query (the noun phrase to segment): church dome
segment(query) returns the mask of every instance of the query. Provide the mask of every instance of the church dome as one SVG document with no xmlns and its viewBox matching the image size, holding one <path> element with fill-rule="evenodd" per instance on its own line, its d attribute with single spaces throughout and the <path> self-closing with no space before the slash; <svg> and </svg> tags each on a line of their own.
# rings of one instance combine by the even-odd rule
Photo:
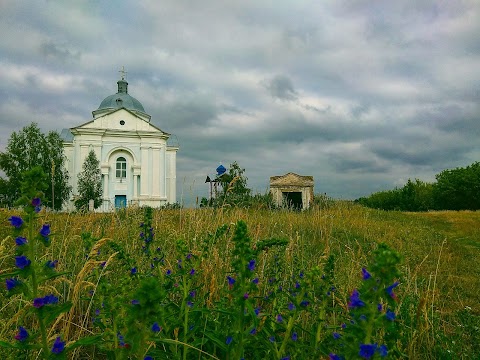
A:
<svg viewBox="0 0 480 360">
<path fill-rule="evenodd" d="M 132 111 L 137 112 L 137 111 L 146 114 L 143 105 L 136 99 L 128 94 L 128 81 L 122 79 L 117 82 L 118 86 L 118 92 L 105 98 L 95 112 L 96 114 L 102 110 L 112 110 L 121 108 L 125 108 Z"/>
</svg>

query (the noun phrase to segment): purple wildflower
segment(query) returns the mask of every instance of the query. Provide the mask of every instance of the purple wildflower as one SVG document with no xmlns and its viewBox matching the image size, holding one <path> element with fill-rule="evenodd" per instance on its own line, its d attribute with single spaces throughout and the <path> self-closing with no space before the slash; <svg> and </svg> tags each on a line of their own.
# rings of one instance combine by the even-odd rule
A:
<svg viewBox="0 0 480 360">
<path fill-rule="evenodd" d="M 342 335 L 336 332 L 333 333 L 333 338 L 335 339 L 339 339 L 341 336 Z"/>
<path fill-rule="evenodd" d="M 295 306 L 293 303 L 289 303 L 288 305 L 288 309 L 291 311 L 295 310 L 296 307 Z"/>
<path fill-rule="evenodd" d="M 6 279 L 6 287 L 8 291 L 12 290 L 14 287 L 20 284 L 20 281 L 18 279 L 14 278 L 8 278 L 10 279 Z"/>
<path fill-rule="evenodd" d="M 233 278 L 229 276 L 227 276 L 228 283 L 229 285 L 233 285 L 234 284 L 236 280 Z"/>
<path fill-rule="evenodd" d="M 40 235 L 45 238 L 49 238 L 47 237 L 49 236 L 51 231 L 50 230 L 50 225 L 48 224 L 43 224 L 42 227 L 40 231 Z"/>
<path fill-rule="evenodd" d="M 192 268 L 189 273 L 189 275 L 194 275 L 195 274 L 195 270 L 196 269 Z"/>
<path fill-rule="evenodd" d="M 52 304 L 57 304 L 58 302 L 58 297 L 57 297 L 52 294 L 48 295 L 47 295 L 43 298 L 44 302 L 45 305 Z"/>
<path fill-rule="evenodd" d="M 243 297 L 245 300 L 249 298 L 249 296 L 248 292 L 246 293 L 245 293 Z"/>
<path fill-rule="evenodd" d="M 52 269 L 57 267 L 58 261 L 59 260 L 53 260 L 55 261 L 48 260 L 45 265 L 47 267 Z"/>
<path fill-rule="evenodd" d="M 300 306 L 305 307 L 306 307 L 310 304 L 309 301 L 305 300 L 303 300 L 300 304 Z"/>
<path fill-rule="evenodd" d="M 169 274 L 170 276 L 172 272 L 169 268 L 166 272 L 167 277 Z"/>
<path fill-rule="evenodd" d="M 16 216 L 12 216 L 8 219 L 11 225 L 18 229 L 23 225 L 23 219 L 20 217 Z"/>
<path fill-rule="evenodd" d="M 190 252 L 188 255 L 187 253 L 186 259 L 189 260 L 191 259 L 192 255 Z"/>
<path fill-rule="evenodd" d="M 139 305 L 140 304 L 139 300 L 135 299 L 133 300 L 131 300 L 131 304 L 134 305 Z"/>
<path fill-rule="evenodd" d="M 227 336 L 226 341 L 225 340 L 226 345 L 228 345 L 233 341 L 233 337 L 231 336 Z"/>
<path fill-rule="evenodd" d="M 299 289 L 301 285 L 299 284 L 301 283 L 297 282 L 295 284 L 295 288 L 298 289 Z"/>
<path fill-rule="evenodd" d="M 298 340 L 298 336 L 296 332 L 293 332 L 292 337 L 291 335 L 291 339 L 294 341 L 297 341 Z"/>
<path fill-rule="evenodd" d="M 377 344 L 361 344 L 360 347 L 359 356 L 365 359 L 370 359 L 374 354 L 377 347 Z"/>
<path fill-rule="evenodd" d="M 192 290 L 189 294 L 190 297 L 194 298 L 196 295 L 196 291 L 194 290 Z"/>
<path fill-rule="evenodd" d="M 257 331 L 255 327 L 251 330 L 250 331 L 249 333 L 252 335 L 255 335 Z"/>
<path fill-rule="evenodd" d="M 354 289 L 350 297 L 350 301 L 348 305 L 350 309 L 351 308 L 360 307 L 365 306 L 365 303 L 360 299 L 360 295 L 357 289 Z"/>
<path fill-rule="evenodd" d="M 371 274 L 365 269 L 367 268 L 362 268 L 362 276 L 363 280 L 366 280 L 371 278 Z"/>
<path fill-rule="evenodd" d="M 23 256 L 16 256 L 15 259 L 15 264 L 19 269 L 23 269 L 31 264 L 31 260 L 29 260 L 26 256 L 22 255 Z"/>
<path fill-rule="evenodd" d="M 258 307 L 254 309 L 254 312 L 257 317 L 260 313 L 261 309 L 262 308 Z"/>
<path fill-rule="evenodd" d="M 194 304 L 192 303 L 194 302 L 188 301 L 187 302 L 187 306 L 191 308 L 192 308 Z"/>
<path fill-rule="evenodd" d="M 254 284 L 258 284 L 259 280 L 260 279 L 256 278 L 252 280 L 253 285 Z"/>
<path fill-rule="evenodd" d="M 388 320 L 390 321 L 394 321 L 396 317 L 396 315 L 393 311 L 389 310 L 387 310 L 385 315 Z"/>
<path fill-rule="evenodd" d="M 131 275 L 133 275 L 137 274 L 138 271 L 136 267 L 132 268 L 130 271 Z"/>
<path fill-rule="evenodd" d="M 65 342 L 63 342 L 61 341 L 61 337 L 57 337 L 55 341 L 51 350 L 51 352 L 55 354 L 59 354 L 62 353 L 65 347 Z"/>
<path fill-rule="evenodd" d="M 329 355 L 329 360 L 341 360 L 343 359 L 339 356 L 335 354 L 331 353 Z"/>
<path fill-rule="evenodd" d="M 28 242 L 26 238 L 22 237 L 17 237 L 15 240 L 15 242 L 17 246 L 21 246 L 27 244 L 27 242 Z"/>
<path fill-rule="evenodd" d="M 25 341 L 28 337 L 29 335 L 27 331 L 24 327 L 20 326 L 17 334 L 15 335 L 15 339 L 21 342 Z"/>
<path fill-rule="evenodd" d="M 102 262 L 100 264 L 101 269 L 102 268 L 104 268 L 106 264 L 106 261 Z"/>
<path fill-rule="evenodd" d="M 385 289 L 388 294 L 392 299 L 396 300 L 396 296 L 394 292 L 393 293 L 393 289 L 399 285 L 399 282 L 395 282 L 395 283 L 391 285 Z"/>
<path fill-rule="evenodd" d="M 151 330 L 154 332 L 160 332 L 162 328 L 159 326 L 158 322 L 156 322 L 152 325 Z"/>
<path fill-rule="evenodd" d="M 269 339 L 269 340 L 271 343 L 275 343 L 275 337 L 274 336 L 270 336 Z"/>
<path fill-rule="evenodd" d="M 278 314 L 276 318 L 276 320 L 279 324 L 280 323 L 283 321 L 283 316 L 282 318 L 281 314 Z"/>
<path fill-rule="evenodd" d="M 146 356 L 145 358 L 144 356 L 144 360 L 152 360 L 154 359 L 150 356 Z"/>
<path fill-rule="evenodd" d="M 383 307 L 382 304 L 379 303 L 377 306 L 378 311 L 382 311 Z"/>
<path fill-rule="evenodd" d="M 381 357 L 386 357 L 388 354 L 388 350 L 386 345 L 381 345 L 381 346 L 377 348 L 377 352 L 379 353 Z"/>
<path fill-rule="evenodd" d="M 254 271 L 255 268 L 255 264 L 257 262 L 253 259 L 251 260 L 250 260 L 248 265 L 247 266 L 250 271 Z"/>
<path fill-rule="evenodd" d="M 41 298 L 35 298 L 33 301 L 33 306 L 36 308 L 40 308 L 44 306 L 45 304 L 44 298 L 43 297 Z"/>
</svg>

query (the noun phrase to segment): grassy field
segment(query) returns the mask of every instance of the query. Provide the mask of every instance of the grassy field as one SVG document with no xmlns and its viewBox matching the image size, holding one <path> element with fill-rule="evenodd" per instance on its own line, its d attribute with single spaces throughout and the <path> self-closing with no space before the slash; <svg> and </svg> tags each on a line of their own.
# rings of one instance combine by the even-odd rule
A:
<svg viewBox="0 0 480 360">
<path fill-rule="evenodd" d="M 192 285 L 203 300 L 205 306 L 220 301 L 224 295 L 226 276 L 231 273 L 231 260 L 229 256 L 233 248 L 229 232 L 208 245 L 208 255 L 200 258 L 207 240 L 222 225 L 245 221 L 254 246 L 265 238 L 288 239 L 288 245 L 260 253 L 258 260 L 259 284 L 266 284 L 274 266 L 281 258 L 281 269 L 276 269 L 275 276 L 286 282 L 300 272 L 323 266 L 330 255 L 334 255 L 335 303 L 341 308 L 347 308 L 349 294 L 361 283 L 361 269 L 368 265 L 379 243 L 386 243 L 402 256 L 400 285 L 397 289 L 398 303 L 398 322 L 402 329 L 398 344 L 404 358 L 417 359 L 480 359 L 480 212 L 446 212 L 412 213 L 388 212 L 367 209 L 349 202 L 333 202 L 301 213 L 285 211 L 227 209 L 190 209 L 154 211 L 152 224 L 155 234 L 154 247 L 160 247 L 165 257 L 162 263 L 163 269 L 174 269 L 181 255 L 177 241 L 182 240 L 187 251 L 199 256 L 197 272 L 202 275 Z M 117 251 L 107 246 L 107 238 L 120 245 L 125 256 L 137 264 L 140 270 L 149 267 L 141 255 L 142 243 L 139 238 L 139 225 L 143 220 L 142 209 L 129 209 L 109 214 L 64 214 L 40 213 L 40 223 L 50 223 L 52 230 L 52 245 L 43 252 L 44 260 L 58 259 L 57 271 L 66 273 L 47 285 L 63 301 L 72 301 L 73 309 L 59 317 L 49 333 L 50 338 L 61 332 L 68 342 L 100 330 L 89 325 L 85 317 L 93 312 L 93 300 L 84 302 L 85 294 L 98 286 L 90 276 L 94 267 L 107 260 L 111 286 L 121 286 L 125 270 Z M 5 320 L 0 324 L 0 340 L 12 340 L 19 324 L 28 316 L 21 295 L 7 297 L 7 290 L 0 293 L 0 317 Z M 2 222 L 0 252 L 0 275 L 14 270 L 12 259 L 15 252 L 15 244 L 7 218 L 15 213 L 0 212 Z M 91 349 L 87 354 L 78 349 L 70 357 L 83 358 L 95 358 Z M 85 257 L 95 251 L 95 261 Z"/>
</svg>

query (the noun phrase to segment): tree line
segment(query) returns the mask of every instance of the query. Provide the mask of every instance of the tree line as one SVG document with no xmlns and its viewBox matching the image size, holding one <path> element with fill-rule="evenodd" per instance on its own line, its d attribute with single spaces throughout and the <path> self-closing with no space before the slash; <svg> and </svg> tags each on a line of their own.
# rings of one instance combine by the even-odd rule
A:
<svg viewBox="0 0 480 360">
<path fill-rule="evenodd" d="M 363 197 L 355 200 L 361 204 L 368 207 L 386 210 L 413 211 L 444 210 L 480 210 L 480 162 L 475 162 L 468 166 L 444 170 L 435 176 L 437 182 L 430 183 L 415 179 L 413 182 L 410 178 L 403 187 L 374 193 L 367 197 Z"/>
<path fill-rule="evenodd" d="M 20 190 L 26 174 L 34 168 L 39 177 L 46 177 L 48 186 L 43 192 L 42 203 L 54 210 L 61 210 L 66 202 L 70 199 L 72 189 L 69 183 L 69 175 L 65 165 L 66 160 L 63 147 L 63 141 L 57 131 L 51 131 L 46 134 L 42 133 L 37 123 L 33 122 L 19 131 L 11 134 L 4 152 L 0 152 L 0 169 L 4 174 L 0 179 L 0 205 L 11 207 L 18 205 L 17 201 L 20 196 Z M 102 197 L 101 176 L 98 159 L 92 149 L 88 155 L 83 165 L 83 170 L 78 177 L 78 189 L 79 195 L 75 197 L 75 205 L 77 209 L 84 209 L 88 207 L 89 200 L 93 199 L 95 208 L 100 207 Z"/>
</svg>

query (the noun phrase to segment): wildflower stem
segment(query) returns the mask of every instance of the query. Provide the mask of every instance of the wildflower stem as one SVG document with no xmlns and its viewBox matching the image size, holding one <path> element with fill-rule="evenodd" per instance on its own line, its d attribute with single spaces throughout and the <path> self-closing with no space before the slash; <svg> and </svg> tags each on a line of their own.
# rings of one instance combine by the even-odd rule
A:
<svg viewBox="0 0 480 360">
<path fill-rule="evenodd" d="M 295 322 L 293 314 L 292 316 L 290 316 L 282 343 L 280 349 L 278 353 L 278 357 L 281 358 L 285 352 L 287 344 L 288 340 L 289 342 L 291 332 Z"/>
<path fill-rule="evenodd" d="M 34 299 L 38 297 L 38 281 L 36 271 L 35 250 L 37 245 L 33 230 L 35 214 L 33 212 L 28 215 L 28 236 L 30 240 L 29 248 L 28 249 L 30 258 L 32 262 L 30 266 L 31 266 L 32 286 L 32 291 Z M 48 344 L 47 339 L 46 329 L 43 317 L 43 313 L 40 308 L 36 313 L 38 318 L 40 329 L 41 336 L 42 340 L 42 345 L 45 356 L 46 357 L 49 352 Z"/>
</svg>

